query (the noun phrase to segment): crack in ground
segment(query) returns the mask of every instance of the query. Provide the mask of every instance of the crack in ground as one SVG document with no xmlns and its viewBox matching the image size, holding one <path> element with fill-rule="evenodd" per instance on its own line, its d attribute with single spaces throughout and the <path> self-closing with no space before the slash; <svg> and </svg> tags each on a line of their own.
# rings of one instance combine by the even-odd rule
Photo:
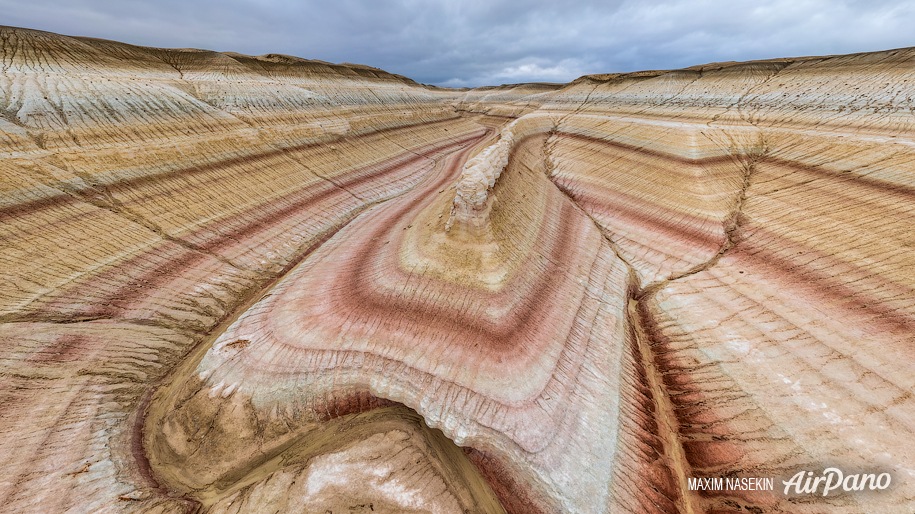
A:
<svg viewBox="0 0 915 514">
<path fill-rule="evenodd" d="M 655 408 L 654 414 L 659 428 L 657 436 L 661 439 L 665 455 L 673 465 L 672 473 L 676 482 L 680 498 L 678 503 L 684 512 L 691 513 L 699 510 L 689 490 L 687 481 L 691 468 L 684 451 L 674 404 L 664 381 L 664 368 L 658 361 L 653 334 L 658 329 L 647 302 L 659 291 L 676 281 L 710 269 L 716 265 L 724 255 L 736 248 L 740 241 L 744 207 L 757 163 L 769 153 L 763 135 L 755 150 L 736 157 L 739 161 L 742 169 L 742 183 L 733 202 L 734 206 L 723 223 L 725 240 L 714 255 L 704 262 L 676 275 L 643 286 L 633 265 L 623 256 L 620 248 L 613 238 L 611 232 L 601 225 L 593 216 L 580 206 L 573 196 L 553 181 L 556 166 L 553 160 L 551 142 L 555 146 L 558 124 L 553 126 L 544 142 L 542 151 L 546 173 L 551 182 L 580 212 L 591 220 L 615 255 L 627 269 L 629 282 L 627 307 L 625 315 L 636 346 L 637 355 L 644 370 L 647 383 Z"/>
<path fill-rule="evenodd" d="M 660 290 L 676 281 L 710 269 L 716 265 L 725 255 L 736 248 L 742 238 L 740 233 L 744 219 L 743 209 L 747 199 L 747 194 L 752 182 L 757 163 L 768 153 L 768 148 L 765 145 L 759 154 L 750 154 L 747 162 L 742 164 L 742 183 L 734 202 L 734 206 L 723 224 L 725 240 L 714 255 L 706 261 L 664 280 L 656 281 L 641 288 L 637 300 L 648 299 Z"/>
<path fill-rule="evenodd" d="M 663 381 L 663 373 L 656 361 L 651 335 L 650 314 L 644 303 L 644 291 L 633 265 L 622 256 L 620 249 L 607 230 L 579 205 L 574 198 L 551 180 L 555 169 L 549 142 L 556 132 L 558 125 L 554 125 L 544 142 L 543 149 L 544 163 L 549 181 L 564 196 L 584 215 L 591 220 L 615 255 L 625 266 L 628 273 L 627 302 L 624 314 L 626 322 L 634 343 L 637 362 L 643 369 L 654 408 L 654 417 L 659 428 L 656 434 L 661 441 L 664 453 L 672 465 L 669 469 L 675 482 L 679 498 L 673 502 L 680 506 L 682 512 L 691 514 L 697 511 L 687 486 L 687 477 L 690 467 L 684 451 L 679 433 L 679 424 L 675 415 L 673 403 Z"/>
</svg>

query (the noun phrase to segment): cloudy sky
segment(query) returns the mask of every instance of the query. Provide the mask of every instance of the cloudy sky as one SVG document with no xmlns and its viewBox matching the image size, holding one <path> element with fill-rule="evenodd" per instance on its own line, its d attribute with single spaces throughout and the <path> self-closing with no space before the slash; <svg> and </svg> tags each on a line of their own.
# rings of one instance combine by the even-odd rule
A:
<svg viewBox="0 0 915 514">
<path fill-rule="evenodd" d="M 559 0 L 217 0 L 0 0 L 0 24 L 40 29 L 66 34 L 98 37 L 149 46 L 192 47 L 251 54 L 280 53 L 335 62 L 354 62 L 376 66 L 426 83 L 448 86 L 470 86 L 531 81 L 566 82 L 583 74 L 673 68 L 718 61 L 859 52 L 915 46 L 915 2 L 871 0 L 592 0 L 574 2 Z"/>
</svg>

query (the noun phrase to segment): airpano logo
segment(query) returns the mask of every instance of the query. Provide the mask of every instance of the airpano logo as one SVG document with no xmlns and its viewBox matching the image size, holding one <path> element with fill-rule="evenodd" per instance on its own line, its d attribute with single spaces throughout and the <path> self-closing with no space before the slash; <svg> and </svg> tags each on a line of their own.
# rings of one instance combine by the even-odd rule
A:
<svg viewBox="0 0 915 514">
<path fill-rule="evenodd" d="M 821 474 L 816 475 L 811 471 L 799 471 L 787 481 L 782 481 L 785 495 L 806 495 L 819 494 L 826 496 L 843 492 L 861 492 L 866 490 L 873 491 L 885 490 L 891 486 L 892 478 L 889 473 L 851 473 L 847 474 L 835 467 L 828 467 L 823 470 Z"/>
<path fill-rule="evenodd" d="M 809 495 L 832 496 L 844 493 L 861 493 L 865 491 L 880 491 L 888 489 L 892 483 L 891 473 L 881 472 L 849 473 L 835 467 L 827 467 L 817 475 L 814 471 L 799 471 L 786 480 L 780 480 L 784 487 L 782 493 L 787 496 Z M 689 477 L 687 485 L 690 491 L 776 491 L 775 485 L 776 479 L 768 477 L 705 477 L 699 478 Z"/>
</svg>

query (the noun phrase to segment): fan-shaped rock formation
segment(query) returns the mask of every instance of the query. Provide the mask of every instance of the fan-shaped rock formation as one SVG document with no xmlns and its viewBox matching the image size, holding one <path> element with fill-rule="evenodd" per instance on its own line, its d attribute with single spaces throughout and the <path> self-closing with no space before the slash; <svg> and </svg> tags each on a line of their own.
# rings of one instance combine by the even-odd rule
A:
<svg viewBox="0 0 915 514">
<path fill-rule="evenodd" d="M 0 496 L 5 511 L 254 512 L 911 512 L 915 505 L 915 455 L 908 440 L 915 429 L 915 252 L 915 50 L 711 65 L 681 70 L 583 77 L 568 85 L 533 84 L 461 91 L 427 87 L 377 69 L 272 55 L 254 57 L 197 50 L 163 50 L 0 27 L 0 274 L 0 399 L 0 450 L 6 458 Z M 784 493 L 782 480 L 830 467 L 892 476 L 885 490 Z M 772 477 L 775 490 L 697 489 L 695 478 Z"/>
</svg>

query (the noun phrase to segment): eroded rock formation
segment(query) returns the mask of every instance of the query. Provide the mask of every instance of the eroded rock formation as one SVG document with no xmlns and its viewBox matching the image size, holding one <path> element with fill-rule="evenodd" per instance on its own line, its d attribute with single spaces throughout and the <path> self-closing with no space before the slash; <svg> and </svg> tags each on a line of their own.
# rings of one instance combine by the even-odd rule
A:
<svg viewBox="0 0 915 514">
<path fill-rule="evenodd" d="M 0 31 L 0 192 L 1 274 L 0 449 L 6 460 L 0 500 L 8 511 L 313 512 L 910 512 L 915 506 L 914 431 L 915 227 L 915 51 L 712 65 L 682 70 L 584 77 L 566 86 L 526 85 L 460 91 L 429 88 L 377 69 L 272 55 L 255 57 L 194 50 L 162 50 L 4 27 Z M 825 466 L 892 473 L 887 491 L 785 496 L 780 482 L 800 470 L 821 471 Z M 777 491 L 693 491 L 689 477 L 776 477 Z"/>
</svg>

